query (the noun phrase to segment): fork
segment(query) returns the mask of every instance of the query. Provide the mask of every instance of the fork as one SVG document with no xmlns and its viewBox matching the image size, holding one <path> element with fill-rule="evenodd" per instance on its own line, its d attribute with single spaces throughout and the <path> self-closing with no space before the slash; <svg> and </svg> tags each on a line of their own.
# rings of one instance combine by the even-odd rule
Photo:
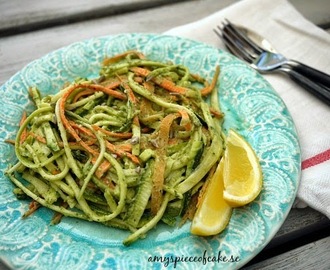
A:
<svg viewBox="0 0 330 270">
<path fill-rule="evenodd" d="M 223 23 L 223 27 L 218 26 L 214 31 L 224 42 L 230 52 L 239 58 L 250 64 L 251 67 L 262 73 L 277 72 L 286 73 L 291 79 L 322 100 L 330 106 L 330 89 L 329 87 L 330 77 L 326 74 L 314 69 L 296 61 L 286 59 L 283 55 L 268 51 L 262 48 L 247 37 L 243 31 L 238 27 L 237 27 L 228 20 Z"/>
</svg>

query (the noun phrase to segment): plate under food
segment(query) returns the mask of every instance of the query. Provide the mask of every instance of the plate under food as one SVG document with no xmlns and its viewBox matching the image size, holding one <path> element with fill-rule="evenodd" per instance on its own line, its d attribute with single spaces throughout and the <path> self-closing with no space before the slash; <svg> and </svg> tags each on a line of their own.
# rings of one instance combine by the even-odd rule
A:
<svg viewBox="0 0 330 270">
<path fill-rule="evenodd" d="M 96 38 L 76 43 L 51 53 L 29 64 L 1 87 L 0 116 L 0 170 L 0 258 L 14 269 L 164 269 L 237 269 L 245 264 L 261 251 L 272 238 L 283 223 L 293 203 L 299 183 L 300 169 L 300 151 L 298 139 L 293 121 L 284 103 L 271 86 L 261 75 L 228 53 L 207 45 L 195 41 L 172 36 L 148 34 L 123 34 Z M 43 208 L 27 219 L 21 220 L 22 214 L 27 210 L 29 202 L 17 200 L 12 191 L 14 186 L 3 173 L 9 164 L 15 163 L 16 159 L 13 146 L 4 142 L 5 139 L 14 138 L 23 110 L 32 111 L 32 104 L 29 100 L 27 91 L 30 86 L 37 86 L 43 95 L 56 93 L 67 81 L 72 81 L 78 77 L 91 78 L 98 76 L 102 60 L 107 56 L 111 56 L 132 49 L 141 51 L 149 58 L 159 61 L 169 61 L 189 67 L 192 73 L 196 73 L 211 80 L 216 65 L 221 65 L 221 73 L 218 87 L 221 108 L 225 114 L 224 131 L 234 127 L 251 144 L 260 160 L 264 179 L 263 189 L 257 199 L 247 206 L 234 209 L 229 225 L 221 234 L 213 237 L 201 237 L 190 235 L 188 223 L 179 228 L 160 224 L 144 238 L 127 247 L 121 243 L 129 232 L 124 231 L 99 224 L 65 217 L 57 226 L 49 226 L 53 211 Z"/>
</svg>

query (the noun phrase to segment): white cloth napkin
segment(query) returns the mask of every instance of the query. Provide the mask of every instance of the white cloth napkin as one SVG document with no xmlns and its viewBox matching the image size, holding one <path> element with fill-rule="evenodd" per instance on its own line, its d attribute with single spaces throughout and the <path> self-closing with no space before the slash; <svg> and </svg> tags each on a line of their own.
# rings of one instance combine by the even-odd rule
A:
<svg viewBox="0 0 330 270">
<path fill-rule="evenodd" d="M 297 60 L 330 74 L 330 35 L 307 20 L 286 0 L 242 0 L 201 20 L 169 30 L 165 34 L 175 35 L 192 39 L 207 43 L 219 48 L 226 49 L 221 40 L 213 33 L 212 29 L 226 18 L 232 22 L 243 25 L 259 33 L 269 40 L 277 50 L 289 58 Z M 330 108 L 282 74 L 267 74 L 265 77 L 286 103 L 296 125 L 300 141 L 303 161 L 301 179 L 295 206 L 302 207 L 307 205 L 325 214 L 330 219 Z"/>
</svg>

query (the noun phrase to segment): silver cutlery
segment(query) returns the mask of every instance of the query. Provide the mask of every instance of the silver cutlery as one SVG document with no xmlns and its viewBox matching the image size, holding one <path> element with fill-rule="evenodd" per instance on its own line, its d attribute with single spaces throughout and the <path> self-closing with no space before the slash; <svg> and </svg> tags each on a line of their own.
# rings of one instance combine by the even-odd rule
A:
<svg viewBox="0 0 330 270">
<path fill-rule="evenodd" d="M 224 42 L 229 51 L 239 58 L 247 62 L 252 67 L 261 73 L 278 72 L 285 73 L 294 81 L 328 104 L 330 106 L 330 75 L 313 68 L 295 60 L 288 59 L 281 54 L 277 53 L 270 43 L 255 32 L 241 26 L 237 26 L 226 19 L 222 27 L 218 26 L 214 31 Z"/>
</svg>

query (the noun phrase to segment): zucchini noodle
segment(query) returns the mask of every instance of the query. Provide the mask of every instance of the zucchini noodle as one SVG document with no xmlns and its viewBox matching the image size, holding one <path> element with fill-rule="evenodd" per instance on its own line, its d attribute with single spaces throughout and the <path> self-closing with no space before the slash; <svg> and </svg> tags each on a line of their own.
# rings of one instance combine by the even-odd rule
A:
<svg viewBox="0 0 330 270">
<path fill-rule="evenodd" d="M 78 79 L 53 95 L 43 97 L 36 87 L 29 88 L 29 93 L 37 108 L 28 116 L 23 115 L 15 140 L 11 141 L 14 145 L 18 162 L 7 169 L 6 174 L 16 186 L 14 192 L 18 198 L 32 198 L 34 204 L 28 213 L 36 211 L 36 205 L 50 208 L 56 212 L 52 221 L 57 224 L 63 215 L 102 223 L 108 226 L 129 230 L 131 234 L 122 243 L 128 245 L 140 238 L 162 221 L 170 225 L 175 224 L 187 213 L 190 207 L 196 208 L 196 202 L 192 196 L 197 196 L 212 168 L 221 158 L 224 146 L 221 128 L 223 117 L 219 107 L 217 92 L 217 81 L 219 74 L 219 67 L 215 68 L 214 75 L 211 82 L 192 73 L 185 66 L 148 60 L 141 52 L 129 51 L 104 60 L 99 77 L 93 80 Z"/>
</svg>

